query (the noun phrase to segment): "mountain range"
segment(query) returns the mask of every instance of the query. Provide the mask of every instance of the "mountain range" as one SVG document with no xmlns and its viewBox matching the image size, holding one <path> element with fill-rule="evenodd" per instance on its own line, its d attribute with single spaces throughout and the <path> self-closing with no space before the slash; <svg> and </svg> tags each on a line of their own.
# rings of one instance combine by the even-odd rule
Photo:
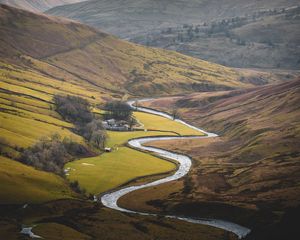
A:
<svg viewBox="0 0 300 240">
<path fill-rule="evenodd" d="M 258 1 L 232 0 L 213 1 L 197 0 L 141 0 L 122 0 L 109 1 L 105 0 L 95 1 L 90 1 L 52 8 L 46 13 L 71 18 L 101 29 L 105 31 L 131 41 L 146 45 L 169 49 L 199 58 L 233 67 L 260 68 L 272 68 L 299 69 L 299 7 L 299 1 L 295 0 Z"/>
</svg>

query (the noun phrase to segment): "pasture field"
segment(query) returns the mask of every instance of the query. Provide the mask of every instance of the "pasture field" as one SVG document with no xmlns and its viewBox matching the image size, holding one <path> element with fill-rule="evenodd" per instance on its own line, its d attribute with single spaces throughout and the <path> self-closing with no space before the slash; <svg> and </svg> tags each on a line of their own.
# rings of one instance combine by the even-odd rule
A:
<svg viewBox="0 0 300 240">
<path fill-rule="evenodd" d="M 51 124 L 28 118 L 21 117 L 13 114 L 6 113 L 0 112 L 0 131 L 9 133 L 1 136 L 5 137 L 5 143 L 1 143 L 9 146 L 14 148 L 19 147 L 27 147 L 31 145 L 35 142 L 43 137 L 52 135 L 58 133 L 63 137 L 68 137 L 72 138 L 75 142 L 83 142 L 84 140 L 79 136 L 71 132 L 69 129 Z M 24 141 L 19 140 L 20 136 Z"/>
<path fill-rule="evenodd" d="M 70 129 L 74 126 L 70 123 L 63 121 L 57 112 L 55 112 L 52 100 L 54 94 L 68 94 L 81 96 L 94 103 L 101 96 L 74 83 L 66 82 L 48 77 L 33 70 L 23 69 L 6 63 L 0 62 L 0 75 L 1 79 L 0 88 L 0 106 L 1 110 L 0 117 L 0 131 L 1 135 L 0 144 L 2 150 L 7 156 L 15 157 L 19 148 L 29 147 L 40 139 L 58 133 L 63 137 L 69 137 L 77 142 L 83 143 L 84 141 L 81 137 L 73 133 Z M 91 93 L 95 97 L 91 99 Z"/>
<path fill-rule="evenodd" d="M 176 133 L 180 135 L 202 135 L 204 134 L 196 130 L 190 128 L 182 124 L 172 120 L 156 115 L 140 112 L 134 112 L 134 116 L 143 124 L 144 124 L 144 128 L 149 130 L 166 131 L 172 132 Z"/>
<path fill-rule="evenodd" d="M 91 91 L 87 90 L 80 86 L 73 83 L 69 83 L 48 77 L 31 70 L 26 70 L 7 64 L 0 62 L 0 76 L 1 80 L 0 85 L 0 148 L 1 152 L 4 156 L 0 156 L 0 203 L 39 203 L 52 200 L 72 197 L 72 192 L 69 188 L 67 181 L 57 175 L 37 170 L 12 160 L 12 158 L 17 158 L 20 153 L 20 149 L 29 147 L 42 138 L 58 133 L 63 137 L 69 137 L 74 141 L 85 144 L 82 137 L 73 133 L 70 129 L 73 125 L 62 120 L 55 110 L 52 102 L 53 94 L 58 94 L 60 93 L 78 95 L 88 99 L 92 102 L 97 100 L 90 98 L 91 94 L 95 95 L 98 100 L 100 98 Z"/>
<path fill-rule="evenodd" d="M 86 158 L 71 162 L 66 164 L 65 168 L 70 168 L 68 179 L 71 181 L 77 180 L 82 188 L 86 189 L 88 193 L 98 194 L 104 192 L 119 186 L 135 178 L 155 174 L 171 171 L 175 169 L 175 165 L 172 163 L 142 152 L 137 151 L 127 147 L 121 147 L 109 153 L 104 153 L 101 155 L 96 157 Z"/>
<path fill-rule="evenodd" d="M 36 170 L 33 168 L 25 165 L 16 161 L 0 156 L 0 204 L 15 203 L 13 204 L 39 203 L 56 199 L 70 198 L 75 197 L 72 193 L 68 186 L 67 182 L 60 177 L 54 174 Z"/>
</svg>

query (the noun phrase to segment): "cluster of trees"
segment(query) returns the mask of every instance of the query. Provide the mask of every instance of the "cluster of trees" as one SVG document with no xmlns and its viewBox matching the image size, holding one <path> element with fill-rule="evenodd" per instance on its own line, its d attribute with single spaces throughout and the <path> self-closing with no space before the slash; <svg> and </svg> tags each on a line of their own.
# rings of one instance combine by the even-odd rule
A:
<svg viewBox="0 0 300 240">
<path fill-rule="evenodd" d="M 120 101 L 113 101 L 105 104 L 104 108 L 106 112 L 105 113 L 104 115 L 105 119 L 109 119 L 114 118 L 112 119 L 119 120 L 130 121 L 132 118 L 132 109 L 127 103 Z"/>
<path fill-rule="evenodd" d="M 61 138 L 60 134 L 56 134 L 48 138 L 44 138 L 31 147 L 24 150 L 20 158 L 22 162 L 28 165 L 34 166 L 35 168 L 50 172 L 53 172 L 61 175 L 63 172 L 63 167 L 65 163 L 71 160 L 75 157 L 82 156 L 87 156 L 88 152 L 87 148 L 82 145 L 77 143 L 73 141 L 69 138 Z"/>
<path fill-rule="evenodd" d="M 91 155 L 90 151 L 84 146 L 71 140 L 70 138 L 62 138 L 58 133 L 48 138 L 44 138 L 31 147 L 28 148 L 23 151 L 20 160 L 25 164 L 30 165 L 42 170 L 56 173 L 61 175 L 63 172 L 63 166 L 76 157 L 81 157 Z M 105 143 L 107 139 L 107 135 L 100 118 L 95 116 L 91 111 L 91 106 L 87 100 L 74 96 L 69 96 L 55 95 L 54 99 L 56 110 L 63 118 L 65 120 L 73 123 L 75 127 L 74 131 L 82 136 L 93 146 L 102 149 L 105 147 Z M 128 104 L 118 101 L 110 102 L 105 105 L 106 112 L 105 118 L 113 118 L 117 120 L 123 120 L 129 122 L 132 118 L 132 109 Z M 77 191 L 81 191 L 75 182 L 72 187 Z"/>
<path fill-rule="evenodd" d="M 163 29 L 159 32 L 157 31 L 150 33 L 144 38 L 140 37 L 135 39 L 135 42 L 140 43 L 142 42 L 148 46 L 162 46 L 167 47 L 174 44 L 188 43 L 197 39 L 214 37 L 215 36 L 222 36 L 227 38 L 233 43 L 242 46 L 254 46 L 255 42 L 251 42 L 251 40 L 238 35 L 232 30 L 240 27 L 257 21 L 261 21 L 264 17 L 273 16 L 277 16 L 284 17 L 288 19 L 296 19 L 300 11 L 300 7 L 293 7 L 295 8 L 283 9 L 268 9 L 259 11 L 243 16 L 239 16 L 231 18 L 224 19 L 208 23 L 206 21 L 202 24 L 192 25 L 194 24 L 185 24 L 179 27 L 170 27 Z M 270 47 L 276 47 L 276 42 L 271 38 L 269 39 L 261 40 L 260 43 L 265 44 Z"/>
<path fill-rule="evenodd" d="M 85 99 L 75 96 L 71 96 L 55 95 L 54 99 L 56 110 L 65 120 L 73 123 L 76 127 L 75 131 L 82 136 L 90 143 L 95 147 L 102 149 L 104 148 L 107 139 L 107 135 L 105 130 L 102 125 L 102 122 L 100 118 L 95 116 L 91 111 L 91 106 L 89 102 Z"/>
<path fill-rule="evenodd" d="M 94 119 L 85 125 L 81 126 L 79 130 L 82 136 L 88 141 L 95 147 L 102 149 L 106 148 L 105 147 L 105 144 L 107 139 L 107 135 L 105 130 L 102 125 L 102 120 L 98 118 L 99 119 Z"/>
<path fill-rule="evenodd" d="M 54 98 L 54 102 L 56 107 L 56 111 L 64 118 L 64 120 L 71 122 L 77 125 L 82 125 L 92 121 L 93 117 L 93 115 L 90 110 L 91 108 L 90 104 L 87 100 L 80 97 L 67 95 L 68 96 L 60 95 L 55 95 Z"/>
</svg>

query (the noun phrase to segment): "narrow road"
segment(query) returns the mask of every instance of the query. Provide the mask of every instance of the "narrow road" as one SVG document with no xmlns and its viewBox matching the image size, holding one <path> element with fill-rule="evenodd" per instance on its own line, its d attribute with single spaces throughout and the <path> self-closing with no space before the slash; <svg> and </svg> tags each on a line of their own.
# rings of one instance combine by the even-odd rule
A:
<svg viewBox="0 0 300 240">
<path fill-rule="evenodd" d="M 156 214 L 139 212 L 134 211 L 119 207 L 118 204 L 118 200 L 123 196 L 131 192 L 141 189 L 149 187 L 156 186 L 160 184 L 176 180 L 184 176 L 188 173 L 190 169 L 192 164 L 191 160 L 188 156 L 174 153 L 164 150 L 152 147 L 143 146 L 146 142 L 162 140 L 195 138 L 200 139 L 215 137 L 219 136 L 205 131 L 189 124 L 181 120 L 174 120 L 180 123 L 206 134 L 206 136 L 178 137 L 149 137 L 130 140 L 128 144 L 136 149 L 145 150 L 155 153 L 160 156 L 166 158 L 177 161 L 179 163 L 179 167 L 177 171 L 172 175 L 159 180 L 154 181 L 143 185 L 126 187 L 106 194 L 101 197 L 101 201 L 103 205 L 109 208 L 124 212 L 138 214 L 143 215 L 156 216 Z M 171 218 L 193 223 L 207 225 L 219 228 L 233 233 L 237 235 L 240 239 L 244 237 L 249 234 L 251 230 L 247 228 L 234 223 L 222 220 L 214 219 L 198 219 L 185 217 L 171 216 L 169 215 L 165 218 Z M 136 110 L 140 111 L 158 115 L 170 119 L 173 117 L 165 113 L 145 108 L 139 107 Z M 128 103 L 132 108 L 136 109 L 137 108 L 133 107 L 134 101 L 129 101 Z M 139 100 L 140 102 L 145 100 Z"/>
</svg>

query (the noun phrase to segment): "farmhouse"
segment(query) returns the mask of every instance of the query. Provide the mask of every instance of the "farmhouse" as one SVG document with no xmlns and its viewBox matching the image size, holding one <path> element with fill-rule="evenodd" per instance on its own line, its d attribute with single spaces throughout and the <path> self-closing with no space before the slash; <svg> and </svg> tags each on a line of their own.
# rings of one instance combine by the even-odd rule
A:
<svg viewBox="0 0 300 240">
<path fill-rule="evenodd" d="M 128 122 L 122 120 L 118 121 L 114 119 L 111 119 L 103 121 L 102 122 L 103 127 L 107 130 L 118 131 L 128 131 L 130 130 L 130 126 L 126 123 Z"/>
</svg>

